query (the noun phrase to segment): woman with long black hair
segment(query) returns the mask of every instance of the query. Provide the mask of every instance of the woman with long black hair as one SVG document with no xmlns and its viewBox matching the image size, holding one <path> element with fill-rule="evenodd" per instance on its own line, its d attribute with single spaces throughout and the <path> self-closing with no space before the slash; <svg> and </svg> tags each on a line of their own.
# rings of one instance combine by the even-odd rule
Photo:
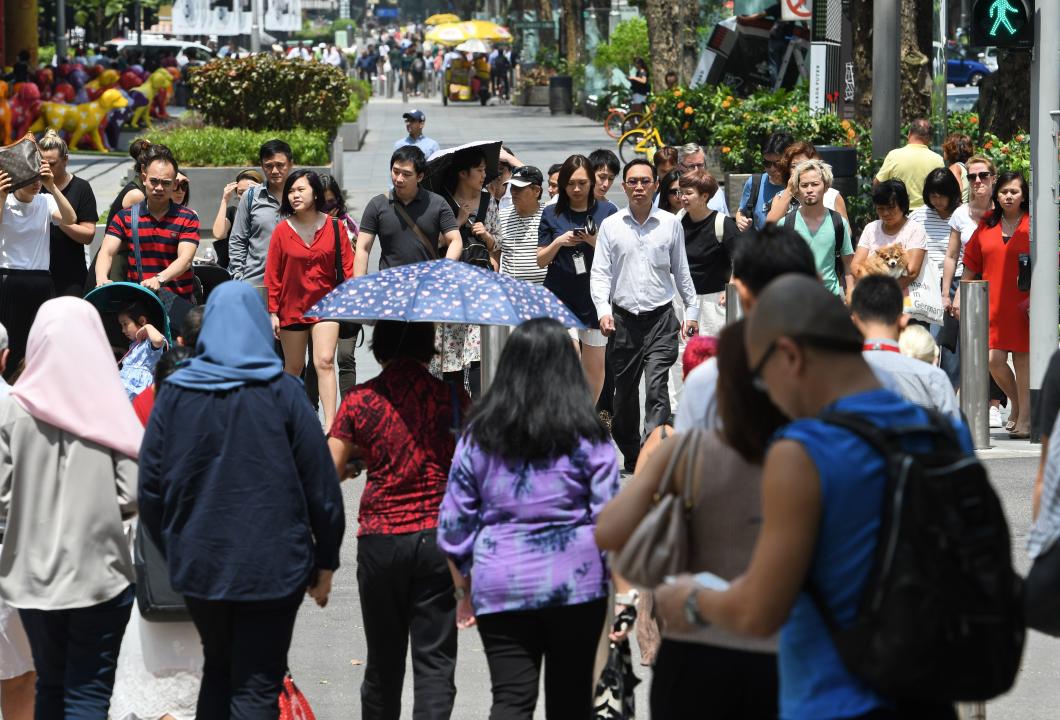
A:
<svg viewBox="0 0 1060 720">
<path fill-rule="evenodd" d="M 457 598 L 457 626 L 465 628 L 477 623 L 487 657 L 492 685 L 491 720 L 531 720 L 536 704 L 542 660 L 545 666 L 546 717 L 551 718 L 587 718 L 591 713 L 593 663 L 606 616 L 609 572 L 592 536 L 598 513 L 618 491 L 618 460 L 607 431 L 596 415 L 592 396 L 565 329 L 552 319 L 534 319 L 517 327 L 504 347 L 495 379 L 472 414 L 455 452 L 438 524 L 438 545 L 449 557 Z"/>
<path fill-rule="evenodd" d="M 598 229 L 605 218 L 618 211 L 610 201 L 594 199 L 595 177 L 589 159 L 581 155 L 571 155 L 563 164 L 559 172 L 557 202 L 543 211 L 539 227 L 538 266 L 548 268 L 544 283 L 588 328 L 571 332 L 572 338 L 580 350 L 582 364 L 594 402 L 599 399 L 604 384 L 606 339 L 599 330 L 599 320 L 589 292 L 589 281 Z"/>
</svg>

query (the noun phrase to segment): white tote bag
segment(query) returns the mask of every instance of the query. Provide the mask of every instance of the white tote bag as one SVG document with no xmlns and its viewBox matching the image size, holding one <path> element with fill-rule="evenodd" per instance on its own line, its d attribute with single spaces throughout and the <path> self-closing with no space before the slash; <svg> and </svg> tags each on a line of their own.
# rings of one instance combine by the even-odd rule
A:
<svg viewBox="0 0 1060 720">
<path fill-rule="evenodd" d="M 941 281 L 936 264 L 925 255 L 919 275 L 908 287 L 908 293 L 904 300 L 904 312 L 908 314 L 913 318 L 929 324 L 941 325 L 943 321 L 943 309 L 941 289 Z"/>
</svg>

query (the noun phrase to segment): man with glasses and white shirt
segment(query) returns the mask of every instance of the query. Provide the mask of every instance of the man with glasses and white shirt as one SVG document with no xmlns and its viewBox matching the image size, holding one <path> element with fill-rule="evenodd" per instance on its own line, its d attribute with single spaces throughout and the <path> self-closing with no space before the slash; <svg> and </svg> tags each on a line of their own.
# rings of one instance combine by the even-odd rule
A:
<svg viewBox="0 0 1060 720">
<path fill-rule="evenodd" d="M 599 231 L 590 278 L 590 294 L 597 311 L 602 333 L 608 337 L 607 358 L 615 377 L 613 436 L 624 457 L 626 470 L 631 472 L 639 454 L 642 438 L 659 425 L 669 421 L 671 410 L 668 391 L 668 372 L 678 357 L 679 332 L 694 335 L 698 330 L 699 303 L 688 265 L 681 223 L 676 217 L 653 206 L 652 200 L 657 182 L 654 166 L 642 158 L 628 162 L 623 171 L 623 185 L 629 201 L 628 207 L 602 221 Z M 643 434 L 640 429 L 639 392 L 641 376 L 646 376 L 645 416 Z M 686 319 L 682 327 L 675 315 L 671 299 L 679 293 L 686 309 Z"/>
</svg>

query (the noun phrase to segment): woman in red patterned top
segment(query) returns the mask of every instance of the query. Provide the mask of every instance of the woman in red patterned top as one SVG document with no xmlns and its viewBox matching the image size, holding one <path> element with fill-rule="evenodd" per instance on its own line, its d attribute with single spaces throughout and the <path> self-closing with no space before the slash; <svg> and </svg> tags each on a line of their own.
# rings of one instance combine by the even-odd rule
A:
<svg viewBox="0 0 1060 720">
<path fill-rule="evenodd" d="M 272 326 L 282 345 L 286 372 L 299 377 L 304 369 L 306 351 L 311 333 L 313 342 L 313 364 L 317 374 L 324 415 L 325 432 L 330 428 L 336 412 L 337 392 L 334 363 L 339 333 L 339 323 L 303 317 L 305 313 L 344 278 L 351 277 L 353 272 L 353 247 L 344 226 L 324 212 L 324 190 L 319 176 L 311 170 L 296 170 L 289 175 L 283 190 L 280 212 L 286 218 L 277 225 L 271 237 L 266 266 L 265 281 Z"/>
</svg>

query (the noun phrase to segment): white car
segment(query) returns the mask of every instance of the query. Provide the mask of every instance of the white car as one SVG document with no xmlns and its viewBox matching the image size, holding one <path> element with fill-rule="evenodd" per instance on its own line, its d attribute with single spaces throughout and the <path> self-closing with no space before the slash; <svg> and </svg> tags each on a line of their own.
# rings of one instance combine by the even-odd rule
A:
<svg viewBox="0 0 1060 720">
<path fill-rule="evenodd" d="M 998 49 L 995 47 L 987 47 L 978 53 L 978 59 L 992 72 L 996 72 L 998 69 Z"/>
<path fill-rule="evenodd" d="M 144 35 L 140 46 L 143 51 L 145 59 L 156 59 L 165 54 L 172 54 L 177 60 L 179 65 L 183 67 L 188 64 L 195 65 L 205 64 L 216 57 L 216 52 L 206 46 L 199 43 L 165 38 L 155 35 Z M 124 49 L 137 47 L 136 39 L 117 38 L 106 43 L 104 47 L 119 53 Z"/>
</svg>

